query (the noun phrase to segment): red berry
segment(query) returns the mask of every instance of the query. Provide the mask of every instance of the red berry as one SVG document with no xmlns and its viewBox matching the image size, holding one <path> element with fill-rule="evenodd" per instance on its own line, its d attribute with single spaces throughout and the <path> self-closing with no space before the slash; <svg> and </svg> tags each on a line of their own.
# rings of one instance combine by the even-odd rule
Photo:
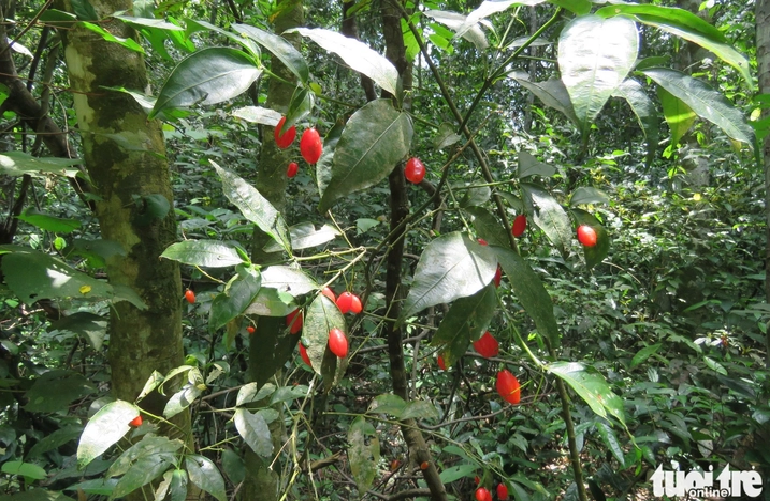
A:
<svg viewBox="0 0 770 501">
<path fill-rule="evenodd" d="M 341 313 L 345 314 L 351 310 L 352 302 L 353 295 L 349 292 L 345 292 L 341 293 L 337 299 L 336 304 Z"/>
<path fill-rule="evenodd" d="M 517 238 L 521 236 L 524 232 L 526 228 L 527 222 L 525 215 L 518 215 L 515 219 L 512 225 L 511 230 L 512 235 Z"/>
<path fill-rule="evenodd" d="M 128 424 L 133 427 L 138 427 L 142 425 L 143 421 L 143 419 L 141 415 L 139 415 L 132 419 L 132 421 Z"/>
<path fill-rule="evenodd" d="M 593 227 L 585 225 L 578 226 L 577 233 L 578 239 L 581 244 L 586 247 L 594 247 L 597 242 L 597 236 L 596 232 Z"/>
<path fill-rule="evenodd" d="M 496 390 L 501 397 L 509 403 L 516 405 L 520 403 L 521 393 L 518 379 L 507 370 L 498 372 L 496 382 Z"/>
<path fill-rule="evenodd" d="M 446 363 L 444 358 L 442 354 L 439 354 L 437 360 L 439 368 L 443 371 L 446 371 L 447 369 Z"/>
<path fill-rule="evenodd" d="M 500 285 L 500 283 L 502 275 L 502 268 L 498 264 L 497 269 L 494 278 L 495 287 L 498 288 Z"/>
<path fill-rule="evenodd" d="M 401 463 L 400 460 L 396 459 L 393 459 L 391 462 L 390 469 L 391 471 L 395 471 L 396 470 L 400 467 Z"/>
<path fill-rule="evenodd" d="M 429 466 L 429 463 L 427 461 L 423 461 L 420 466 L 421 471 L 422 470 L 426 470 Z"/>
<path fill-rule="evenodd" d="M 476 485 L 478 486 L 480 482 L 480 478 L 479 476 L 475 476 L 474 480 L 475 484 Z"/>
<path fill-rule="evenodd" d="M 290 327 L 290 333 L 295 334 L 299 333 L 302 329 L 303 325 L 303 313 L 299 310 L 295 310 L 286 315 L 286 325 Z"/>
<path fill-rule="evenodd" d="M 311 366 L 310 360 L 307 353 L 305 346 L 301 343 L 299 345 L 299 349 L 301 357 L 305 364 L 309 366 Z"/>
<path fill-rule="evenodd" d="M 487 246 L 489 245 L 487 241 L 481 238 L 478 238 L 478 243 L 482 246 Z"/>
<path fill-rule="evenodd" d="M 247 327 L 247 332 L 250 334 L 254 334 L 256 331 L 256 329 L 252 326 L 251 325 Z"/>
<path fill-rule="evenodd" d="M 336 297 L 334 293 L 329 287 L 325 287 L 321 292 L 321 294 L 322 294 L 331 300 L 332 302 L 336 302 Z"/>
<path fill-rule="evenodd" d="M 353 293 L 352 298 L 350 310 L 353 314 L 360 314 L 363 310 L 363 306 L 361 300 L 359 296 Z"/>
<path fill-rule="evenodd" d="M 313 165 L 317 163 L 321 156 L 322 152 L 322 142 L 319 134 L 315 128 L 313 127 L 305 130 L 300 141 L 300 151 L 302 156 L 308 164 Z"/>
<path fill-rule="evenodd" d="M 185 296 L 186 300 L 191 304 L 193 304 L 195 301 L 195 295 L 193 291 L 189 289 L 187 291 L 186 289 Z"/>
<path fill-rule="evenodd" d="M 506 485 L 502 483 L 498 484 L 496 489 L 497 499 L 501 501 L 504 501 L 508 499 L 508 489 Z"/>
<path fill-rule="evenodd" d="M 496 356 L 499 352 L 499 345 L 495 338 L 487 330 L 481 337 L 481 338 L 473 343 L 475 350 L 485 358 Z"/>
<path fill-rule="evenodd" d="M 330 331 L 329 338 L 329 346 L 331 350 L 336 356 L 341 358 L 345 357 L 348 353 L 348 341 L 346 337 L 344 332 L 335 328 Z"/>
<path fill-rule="evenodd" d="M 296 127 L 293 125 L 287 129 L 283 135 L 279 135 L 281 130 L 286 121 L 286 116 L 283 115 L 275 129 L 274 133 L 276 146 L 283 149 L 289 147 L 293 142 L 295 138 L 296 134 Z"/>
<path fill-rule="evenodd" d="M 293 162 L 288 165 L 287 172 L 287 178 L 291 178 L 295 177 L 298 171 L 298 165 Z"/>
<path fill-rule="evenodd" d="M 483 487 L 479 487 L 476 491 L 475 496 L 476 500 L 479 501 L 492 501 L 492 498 L 491 493 L 488 488 Z"/>
<path fill-rule="evenodd" d="M 415 157 L 411 157 L 407 161 L 404 172 L 407 180 L 414 184 L 419 184 L 423 179 L 425 175 L 425 168 L 423 164 L 420 159 Z"/>
</svg>

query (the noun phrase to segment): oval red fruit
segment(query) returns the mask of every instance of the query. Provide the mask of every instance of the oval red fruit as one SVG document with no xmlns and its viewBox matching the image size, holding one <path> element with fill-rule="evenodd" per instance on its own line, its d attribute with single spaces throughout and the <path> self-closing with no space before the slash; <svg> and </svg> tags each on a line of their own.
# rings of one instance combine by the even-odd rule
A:
<svg viewBox="0 0 770 501">
<path fill-rule="evenodd" d="M 304 363 L 308 365 L 309 366 L 311 366 L 310 360 L 307 353 L 305 346 L 301 343 L 299 343 L 299 349 L 301 357 Z"/>
<path fill-rule="evenodd" d="M 597 242 L 597 236 L 596 232 L 593 227 L 585 225 L 580 225 L 577 230 L 577 236 L 579 241 L 583 246 L 588 247 L 594 247 Z"/>
<path fill-rule="evenodd" d="M 195 295 L 193 291 L 189 289 L 185 291 L 185 299 L 191 304 L 193 304 L 195 301 Z"/>
<path fill-rule="evenodd" d="M 474 480 L 475 484 L 476 485 L 478 486 L 480 482 L 480 478 L 479 476 L 475 476 Z"/>
<path fill-rule="evenodd" d="M 518 215 L 515 219 L 512 225 L 511 230 L 512 235 L 517 238 L 521 236 L 524 232 L 526 228 L 527 222 L 525 215 Z"/>
<path fill-rule="evenodd" d="M 429 466 L 429 463 L 427 461 L 423 461 L 420 466 L 421 471 L 422 470 L 426 470 Z"/>
<path fill-rule="evenodd" d="M 502 275 L 502 269 L 500 265 L 498 265 L 496 271 L 494 278 L 495 288 L 499 288 Z"/>
<path fill-rule="evenodd" d="M 508 489 L 506 485 L 501 483 L 499 484 L 498 484 L 496 489 L 497 499 L 501 501 L 504 501 L 508 499 Z"/>
<path fill-rule="evenodd" d="M 252 326 L 251 325 L 247 327 L 247 332 L 250 334 L 254 334 L 256 331 L 256 329 Z"/>
<path fill-rule="evenodd" d="M 499 344 L 489 331 L 486 331 L 481 337 L 481 338 L 473 343 L 473 345 L 476 351 L 485 358 L 496 356 L 499 352 Z"/>
<path fill-rule="evenodd" d="M 399 468 L 401 464 L 400 460 L 396 459 L 393 459 L 391 462 L 390 469 L 391 471 L 395 471 Z"/>
<path fill-rule="evenodd" d="M 496 382 L 496 390 L 501 397 L 509 403 L 515 405 L 520 403 L 521 394 L 519 381 L 512 373 L 505 369 L 504 371 L 498 372 Z"/>
<path fill-rule="evenodd" d="M 335 328 L 330 331 L 329 338 L 329 345 L 330 349 L 337 357 L 344 358 L 348 353 L 348 341 L 346 337 L 344 332 L 340 330 Z"/>
<path fill-rule="evenodd" d="M 283 149 L 289 147 L 293 142 L 295 138 L 296 134 L 296 127 L 293 125 L 287 129 L 283 135 L 280 135 L 280 132 L 287 119 L 286 116 L 282 116 L 280 120 L 275 129 L 274 134 L 276 146 Z"/>
<path fill-rule="evenodd" d="M 290 329 L 290 334 L 295 334 L 299 333 L 302 329 L 303 325 L 303 313 L 299 310 L 295 310 L 286 315 L 286 324 Z"/>
<path fill-rule="evenodd" d="M 491 501 L 492 499 L 491 493 L 488 488 L 483 487 L 479 487 L 476 491 L 475 493 L 475 497 L 477 501 Z"/>
<path fill-rule="evenodd" d="M 419 184 L 423 179 L 425 175 L 425 168 L 423 164 L 420 159 L 415 157 L 411 157 L 407 161 L 404 172 L 407 180 L 414 184 Z"/>
<path fill-rule="evenodd" d="M 143 419 L 141 415 L 139 415 L 132 419 L 132 421 L 128 424 L 133 427 L 138 427 L 142 425 L 143 421 Z"/>
<path fill-rule="evenodd" d="M 337 299 L 336 304 L 341 313 L 345 314 L 351 310 L 353 295 L 347 291 L 340 294 Z"/>
<path fill-rule="evenodd" d="M 446 363 L 442 354 L 439 354 L 437 358 L 437 362 L 439 367 L 442 371 L 446 371 L 447 369 Z"/>
<path fill-rule="evenodd" d="M 315 128 L 313 127 L 305 130 L 300 141 L 300 151 L 302 156 L 308 164 L 313 165 L 317 163 L 321 156 L 323 147 L 322 146 L 322 142 L 319 134 Z"/>
<path fill-rule="evenodd" d="M 334 292 L 328 287 L 324 287 L 321 292 L 321 294 L 322 294 L 331 300 L 331 301 L 336 303 L 336 296 Z"/>
<path fill-rule="evenodd" d="M 293 162 L 288 165 L 287 170 L 287 178 L 291 178 L 295 177 L 298 171 L 298 165 Z"/>
<path fill-rule="evenodd" d="M 487 246 L 489 245 L 487 241 L 481 238 L 477 238 L 478 242 L 481 246 Z"/>
<path fill-rule="evenodd" d="M 360 314 L 363 310 L 363 306 L 361 300 L 359 296 L 353 293 L 352 297 L 350 311 L 354 314 Z"/>
</svg>

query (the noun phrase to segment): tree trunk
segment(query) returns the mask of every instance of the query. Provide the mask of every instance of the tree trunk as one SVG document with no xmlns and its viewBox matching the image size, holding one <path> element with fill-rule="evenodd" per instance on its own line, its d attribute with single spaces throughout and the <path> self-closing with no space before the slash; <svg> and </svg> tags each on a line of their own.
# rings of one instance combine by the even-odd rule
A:
<svg viewBox="0 0 770 501">
<path fill-rule="evenodd" d="M 756 28 L 756 54 L 758 73 L 759 94 L 765 94 L 770 93 L 770 0 L 756 0 L 755 8 Z M 760 156 L 764 161 L 765 187 L 765 206 L 767 226 L 766 258 L 766 278 L 765 283 L 766 301 L 770 303 L 770 134 L 764 138 Z M 765 108 L 762 112 L 762 119 L 766 119 L 770 114 L 770 110 Z M 768 331 L 766 341 L 768 353 L 770 353 L 770 331 Z M 770 368 L 770 355 L 765 362 Z"/>
<path fill-rule="evenodd" d="M 95 204 L 102 237 L 119 243 L 127 254 L 107 260 L 107 273 L 112 285 L 128 287 L 141 297 L 148 306 L 143 311 L 124 301 L 116 303 L 110 321 L 109 361 L 112 369 L 112 389 L 117 398 L 131 402 L 138 396 L 151 373 L 156 370 L 164 373 L 184 363 L 182 336 L 182 293 L 179 269 L 176 261 L 160 259 L 161 252 L 177 238 L 170 176 L 159 122 L 148 122 L 146 113 L 129 94 L 107 90 L 103 87 L 120 86 L 143 93 L 147 83 L 145 64 L 141 54 L 130 51 L 115 43 L 109 43 L 91 31 L 76 29 L 65 32 L 66 56 L 78 125 L 82 138 L 85 161 L 95 194 L 102 198 Z M 121 10 L 132 11 L 131 0 L 93 0 L 89 3 L 101 17 Z M 168 202 L 170 209 L 159 217 L 147 216 L 145 197 L 159 195 Z M 119 38 L 135 38 L 134 31 L 118 20 L 99 24 Z M 189 440 L 189 414 L 181 412 L 175 422 L 174 436 Z M 142 401 L 142 406 L 154 414 L 162 414 L 165 397 L 155 394 Z M 142 493 L 136 490 L 128 499 L 143 499 Z M 133 145 L 131 149 L 123 148 L 125 142 Z"/>
</svg>

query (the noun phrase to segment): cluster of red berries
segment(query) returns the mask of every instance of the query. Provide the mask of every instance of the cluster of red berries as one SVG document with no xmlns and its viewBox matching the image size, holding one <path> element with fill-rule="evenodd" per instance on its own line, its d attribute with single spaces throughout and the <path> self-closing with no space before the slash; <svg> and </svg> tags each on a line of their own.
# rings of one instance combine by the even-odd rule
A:
<svg viewBox="0 0 770 501">
<path fill-rule="evenodd" d="M 475 499 L 478 501 L 492 501 L 492 494 L 490 490 L 485 487 L 478 487 L 475 493 Z M 497 499 L 503 501 L 508 499 L 508 489 L 506 485 L 502 483 L 498 484 L 496 489 Z M 476 484 L 479 485 L 479 477 L 476 477 Z"/>
<path fill-rule="evenodd" d="M 323 149 L 322 141 L 318 132 L 314 126 L 305 130 L 300 141 L 300 152 L 302 156 L 309 165 L 313 165 L 317 163 L 321 156 Z M 275 141 L 277 147 L 283 149 L 288 148 L 293 142 L 296 136 L 296 127 L 293 125 L 282 134 L 279 133 L 286 122 L 286 116 L 282 116 L 274 131 Z M 292 178 L 298 173 L 298 165 L 292 161 L 287 168 L 287 177 Z"/>
</svg>

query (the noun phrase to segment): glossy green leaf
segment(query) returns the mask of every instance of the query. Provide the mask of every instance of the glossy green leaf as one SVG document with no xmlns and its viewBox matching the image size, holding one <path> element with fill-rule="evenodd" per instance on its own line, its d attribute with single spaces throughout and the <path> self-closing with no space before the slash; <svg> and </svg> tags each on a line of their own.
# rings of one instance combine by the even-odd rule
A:
<svg viewBox="0 0 770 501">
<path fill-rule="evenodd" d="M 24 461 L 17 460 L 4 462 L 0 468 L 0 472 L 9 475 L 20 476 L 35 480 L 41 480 L 47 477 L 45 469 L 35 464 L 22 462 Z"/>
<path fill-rule="evenodd" d="M 589 12 L 593 6 L 591 0 L 548 0 L 553 4 L 568 10 L 576 14 L 580 15 L 585 14 Z"/>
<path fill-rule="evenodd" d="M 550 80 L 542 82 L 531 82 L 525 79 L 520 79 L 516 79 L 520 85 L 534 94 L 546 105 L 551 107 L 564 114 L 575 126 L 580 127 L 581 123 L 576 114 L 568 92 L 562 80 Z"/>
<path fill-rule="evenodd" d="M 648 152 L 647 163 L 650 164 L 654 158 L 657 147 L 658 139 L 658 113 L 654 103 L 642 88 L 641 84 L 631 79 L 626 79 L 613 94 L 624 98 L 632 109 L 645 136 L 648 144 Z"/>
<path fill-rule="evenodd" d="M 421 400 L 419 401 L 412 401 L 407 403 L 401 418 L 402 420 L 411 419 L 434 419 L 439 417 L 438 411 L 433 403 L 428 400 Z"/>
<path fill-rule="evenodd" d="M 655 354 L 663 345 L 662 343 L 658 343 L 646 346 L 637 352 L 634 356 L 628 368 L 633 368 L 644 362 L 651 356 Z"/>
<path fill-rule="evenodd" d="M 753 130 L 747 123 L 741 110 L 731 105 L 722 93 L 715 90 L 704 82 L 678 71 L 666 69 L 649 69 L 642 72 L 668 91 L 668 92 L 682 101 L 701 117 L 706 119 L 718 127 L 731 138 L 753 147 Z"/>
<path fill-rule="evenodd" d="M 412 135 L 412 125 L 408 114 L 396 110 L 390 100 L 384 99 L 368 103 L 351 116 L 336 146 L 331 176 L 320 201 L 320 211 L 326 211 L 339 199 L 352 193 L 375 185 L 387 177 L 396 165 L 400 161 L 408 154 Z"/>
<path fill-rule="evenodd" d="M 509 247 L 508 231 L 489 210 L 478 207 L 469 207 L 464 210 L 473 216 L 473 226 L 478 237 L 485 240 L 492 246 Z"/>
<path fill-rule="evenodd" d="M 550 193 L 540 186 L 526 183 L 520 185 L 527 214 L 531 214 L 534 222 L 547 236 L 556 249 L 563 255 L 567 255 L 567 250 L 572 234 L 570 220 L 565 210 L 553 197 Z"/>
<path fill-rule="evenodd" d="M 598 9 L 595 14 L 603 18 L 608 18 L 620 15 L 634 15 L 641 14 L 647 16 L 651 19 L 657 18 L 661 22 L 665 22 L 672 26 L 676 26 L 680 28 L 699 33 L 716 42 L 725 42 L 724 34 L 715 27 L 692 12 L 679 8 L 664 7 L 650 4 L 616 3 L 616 4 Z"/>
<path fill-rule="evenodd" d="M 471 186 L 464 185 L 460 186 L 456 186 L 454 189 L 462 190 L 462 197 L 460 200 L 460 207 L 467 208 L 481 206 L 491 199 L 492 191 L 490 187 L 486 186 Z"/>
<path fill-rule="evenodd" d="M 258 412 L 253 413 L 247 409 L 241 408 L 237 408 L 233 419 L 236 429 L 249 447 L 258 455 L 263 457 L 267 457 L 271 456 L 273 449 L 272 437 L 270 431 L 263 415 Z"/>
<path fill-rule="evenodd" d="M 23 407 L 29 412 L 40 413 L 54 413 L 67 410 L 70 404 L 77 399 L 96 392 L 96 387 L 89 383 L 87 378 L 81 374 L 64 370 L 54 370 L 45 373 L 36 378 L 27 392 L 28 403 Z"/>
<path fill-rule="evenodd" d="M 213 461 L 203 456 L 195 455 L 185 456 L 185 465 L 191 482 L 212 496 L 219 501 L 227 501 L 227 497 L 223 478 Z"/>
<path fill-rule="evenodd" d="M 377 475 L 377 464 L 380 458 L 380 450 L 377 430 L 360 415 L 351 424 L 347 434 L 348 447 L 348 457 L 352 474 L 360 492 L 366 492 L 372 485 Z"/>
<path fill-rule="evenodd" d="M 123 38 L 117 37 L 97 24 L 85 21 L 82 21 L 79 25 L 101 36 L 102 39 L 108 42 L 116 43 L 131 51 L 145 54 L 144 48 L 131 38 Z"/>
<path fill-rule="evenodd" d="M 604 377 L 600 374 L 580 363 L 572 362 L 557 362 L 547 366 L 547 371 L 561 378 L 574 389 L 577 394 L 585 401 L 598 416 L 606 418 L 608 413 L 620 421 L 625 428 L 625 420 L 622 397 L 612 392 Z"/>
<path fill-rule="evenodd" d="M 603 422 L 599 422 L 595 425 L 600 436 L 611 453 L 619 462 L 621 468 L 626 468 L 625 459 L 625 454 L 623 448 L 614 432 L 610 426 Z"/>
<path fill-rule="evenodd" d="M 168 419 L 182 412 L 190 406 L 202 393 L 205 386 L 202 382 L 198 384 L 190 383 L 185 384 L 181 389 L 172 395 L 170 397 L 163 410 L 163 416 Z"/>
<path fill-rule="evenodd" d="M 129 423 L 140 414 L 137 408 L 128 402 L 118 401 L 104 405 L 89 421 L 78 444 L 77 457 L 78 468 L 82 469 L 94 459 L 118 442 L 130 429 Z"/>
<path fill-rule="evenodd" d="M 664 87 L 659 86 L 657 90 L 658 97 L 662 105 L 665 119 L 669 127 L 672 145 L 678 145 L 681 139 L 693 125 L 698 115 L 686 104 L 682 100 L 668 92 Z"/>
<path fill-rule="evenodd" d="M 47 215 L 39 212 L 35 209 L 30 207 L 22 214 L 18 216 L 19 219 L 43 230 L 61 233 L 69 233 L 82 227 L 82 223 L 79 219 L 63 218 Z"/>
<path fill-rule="evenodd" d="M 291 242 L 291 246 L 293 250 L 300 250 L 320 246 L 335 239 L 340 233 L 337 229 L 329 225 L 323 225 L 317 229 L 313 223 L 303 223 L 298 225 L 292 226 L 289 230 Z M 274 240 L 267 244 L 263 250 L 266 252 L 275 252 L 281 249 Z"/>
<path fill-rule="evenodd" d="M 118 481 L 112 493 L 113 498 L 122 498 L 134 491 L 148 484 L 163 474 L 164 472 L 173 467 L 175 455 L 168 452 L 163 453 L 145 454 L 138 456 L 125 473 Z"/>
<path fill-rule="evenodd" d="M 212 303 L 209 319 L 209 329 L 213 332 L 244 313 L 254 300 L 261 288 L 261 277 L 259 271 L 252 267 L 239 264 L 236 268 L 237 273 L 228 283 L 223 292 L 217 295 Z"/>
<path fill-rule="evenodd" d="M 377 395 L 369 406 L 367 413 L 376 414 L 383 414 L 392 416 L 397 419 L 400 419 L 405 409 L 407 404 L 404 399 L 397 395 L 388 393 L 386 394 Z"/>
<path fill-rule="evenodd" d="M 255 41 L 265 48 L 278 58 L 287 68 L 299 78 L 301 82 L 307 83 L 309 75 L 307 63 L 300 52 L 296 50 L 292 44 L 281 36 L 260 29 L 249 25 L 236 23 L 231 27 L 234 31 L 243 35 Z"/>
<path fill-rule="evenodd" d="M 185 19 L 186 29 L 187 36 L 200 31 L 207 31 L 211 33 L 215 33 L 231 41 L 235 44 L 243 47 L 252 55 L 257 59 L 260 54 L 260 48 L 254 41 L 230 30 L 226 30 L 208 22 L 200 19 L 189 19 Z"/>
<path fill-rule="evenodd" d="M 484 288 L 494 277 L 497 265 L 493 252 L 489 247 L 482 246 L 462 232 L 452 232 L 435 239 L 426 246 L 417 265 L 415 275 L 402 311 L 401 321 L 412 315 L 437 304 L 450 302 L 473 294 Z"/>
<path fill-rule="evenodd" d="M 581 186 L 574 191 L 570 199 L 570 206 L 574 207 L 578 205 L 609 205 L 610 200 L 607 194 L 596 188 L 588 186 Z"/>
<path fill-rule="evenodd" d="M 42 438 L 31 447 L 27 456 L 28 460 L 38 457 L 47 452 L 77 440 L 83 432 L 84 427 L 80 425 L 65 425 Z"/>
<path fill-rule="evenodd" d="M 323 195 L 332 178 L 334 165 L 334 159 L 337 145 L 346 125 L 339 120 L 332 128 L 324 138 L 323 143 L 323 149 L 322 154 L 316 166 L 316 180 L 319 194 Z"/>
<path fill-rule="evenodd" d="M 272 266 L 262 270 L 262 287 L 275 289 L 282 292 L 288 292 L 294 295 L 299 295 L 306 294 L 312 290 L 320 288 L 317 282 L 300 269 L 296 269 L 282 266 Z"/>
<path fill-rule="evenodd" d="M 379 53 L 373 50 L 360 41 L 346 37 L 338 32 L 322 29 L 295 28 L 286 33 L 297 32 L 315 42 L 325 50 L 338 55 L 353 69 L 369 77 L 383 89 L 392 95 L 397 95 L 398 72 L 391 62 Z"/>
<path fill-rule="evenodd" d="M 306 348 L 313 369 L 319 374 L 323 376 L 325 389 L 331 389 L 332 385 L 341 378 L 348 363 L 348 356 L 341 360 L 333 354 L 328 347 L 329 333 L 334 328 L 342 330 L 348 339 L 349 348 L 351 348 L 351 339 L 348 332 L 344 316 L 333 302 L 319 293 L 306 310 L 302 333 L 302 341 Z"/>
<path fill-rule="evenodd" d="M 291 249 L 287 226 L 281 214 L 257 190 L 242 178 L 210 161 L 215 168 L 222 182 L 224 195 L 242 212 L 245 218 L 254 223 L 265 233 L 279 243 L 283 249 L 290 253 Z"/>
<path fill-rule="evenodd" d="M 433 146 L 437 149 L 443 149 L 453 145 L 461 141 L 463 137 L 456 133 L 455 125 L 443 121 L 439 126 L 437 133 L 433 140 Z"/>
<path fill-rule="evenodd" d="M 112 240 L 96 239 L 92 240 L 84 239 L 74 239 L 69 247 L 66 248 L 66 257 L 70 259 L 75 256 L 85 257 L 97 268 L 105 267 L 107 261 L 116 257 L 124 257 L 128 255 L 123 247 L 117 242 Z"/>
<path fill-rule="evenodd" d="M 243 262 L 234 248 L 212 240 L 186 240 L 173 244 L 163 251 L 161 257 L 177 261 L 182 263 L 205 268 L 224 268 L 234 266 Z"/>
<path fill-rule="evenodd" d="M 448 38 L 461 37 L 475 45 L 477 50 L 481 51 L 489 48 L 489 43 L 478 21 L 469 21 L 468 16 L 455 12 L 429 9 L 422 12 L 427 16 L 444 25 L 450 29 L 452 33 L 451 37 L 447 34 L 446 38 L 438 35 L 438 33 L 434 33 L 429 37 L 436 45 L 451 53 L 453 49 L 449 42 Z M 431 26 L 435 32 L 437 27 Z"/>
<path fill-rule="evenodd" d="M 246 106 L 234 109 L 231 113 L 234 117 L 240 118 L 250 123 L 272 126 L 277 126 L 281 118 L 281 114 L 271 109 L 258 106 Z"/>
<path fill-rule="evenodd" d="M 447 367 L 453 365 L 459 358 L 465 354 L 470 342 L 477 340 L 482 333 L 487 329 L 493 317 L 498 305 L 496 291 L 494 285 L 490 284 L 483 289 L 468 297 L 458 299 L 453 302 L 448 312 L 439 325 L 432 342 L 433 346 L 447 346 L 442 352 Z"/>
<path fill-rule="evenodd" d="M 101 350 L 106 333 L 107 324 L 107 320 L 104 316 L 82 311 L 65 316 L 60 320 L 53 323 L 49 326 L 48 331 L 67 331 L 72 332 L 88 340 L 90 345 L 97 351 Z"/>
<path fill-rule="evenodd" d="M 26 174 L 37 177 L 45 177 L 52 175 L 74 177 L 80 173 L 80 170 L 75 166 L 84 164 L 82 159 L 76 159 L 52 157 L 36 157 L 20 152 L 13 151 L 0 154 L 0 174 L 10 176 L 21 176 Z"/>
<path fill-rule="evenodd" d="M 151 119 L 163 111 L 183 107 L 217 104 L 231 99 L 245 92 L 260 75 L 261 71 L 247 54 L 239 50 L 228 48 L 207 48 L 194 53 L 178 64 L 166 81 L 161 89 L 154 107 L 148 118 Z"/>
<path fill-rule="evenodd" d="M 559 341 L 559 333 L 553 310 L 553 302 L 539 277 L 530 266 L 519 254 L 509 249 L 495 247 L 494 251 L 499 262 L 509 279 L 511 286 L 519 301 L 527 313 L 534 321 L 539 334 L 549 340 L 552 346 L 557 346 Z"/>
<path fill-rule="evenodd" d="M 252 374 L 253 380 L 260 384 L 264 384 L 292 358 L 293 351 L 299 339 L 298 335 L 290 333 L 287 327 L 284 314 L 279 316 L 259 316 L 256 328 L 256 332 L 250 335 L 251 342 L 258 343 L 257 347 L 250 350 L 249 358 L 252 365 Z M 289 309 L 293 310 L 296 306 Z"/>
<path fill-rule="evenodd" d="M 551 165 L 546 164 L 539 161 L 532 155 L 526 152 L 522 151 L 518 155 L 519 164 L 518 171 L 519 179 L 523 179 L 527 177 L 535 176 L 539 176 L 547 178 L 552 176 L 556 173 L 556 169 Z"/>
<path fill-rule="evenodd" d="M 563 82 L 568 92 L 583 136 L 588 133 L 592 122 L 610 97 L 622 83 L 628 73 L 635 65 L 639 47 L 639 35 L 635 24 L 632 20 L 620 17 L 607 19 L 594 15 L 579 16 L 569 23 L 561 33 L 558 45 L 558 63 Z"/>
<path fill-rule="evenodd" d="M 464 478 L 468 477 L 472 478 L 478 471 L 478 466 L 471 464 L 463 464 L 465 465 L 454 466 L 442 469 L 440 473 L 440 478 L 443 483 L 449 483 Z"/>
<path fill-rule="evenodd" d="M 610 245 L 610 239 L 605 227 L 590 213 L 578 208 L 573 208 L 571 211 L 577 222 L 578 227 L 584 225 L 592 227 L 595 231 L 597 236 L 597 244 L 593 247 L 580 246 L 582 247 L 587 269 L 591 269 L 606 258 L 608 256 Z"/>
</svg>

